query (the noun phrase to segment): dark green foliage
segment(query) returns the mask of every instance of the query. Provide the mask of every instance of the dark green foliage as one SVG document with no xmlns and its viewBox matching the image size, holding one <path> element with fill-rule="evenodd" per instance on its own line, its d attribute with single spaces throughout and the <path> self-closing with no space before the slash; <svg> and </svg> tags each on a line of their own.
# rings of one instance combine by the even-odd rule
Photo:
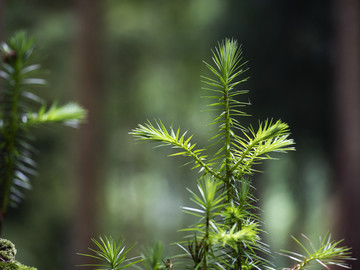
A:
<svg viewBox="0 0 360 270">
<path fill-rule="evenodd" d="M 30 178 L 37 174 L 36 163 L 33 158 L 36 151 L 33 146 L 33 137 L 31 131 L 36 128 L 46 124 L 59 123 L 72 126 L 76 126 L 79 122 L 85 118 L 85 110 L 75 103 L 69 103 L 61 107 L 54 102 L 49 108 L 45 102 L 37 93 L 39 92 L 38 88 L 47 82 L 38 76 L 43 72 L 40 65 L 34 62 L 35 54 L 35 49 L 34 40 L 27 37 L 24 32 L 20 32 L 11 37 L 8 42 L 3 42 L 0 47 L 0 52 L 2 57 L 2 61 L 0 67 L 0 101 L 0 213 L 3 217 L 10 206 L 16 206 L 24 199 L 23 190 L 31 188 Z"/>
</svg>

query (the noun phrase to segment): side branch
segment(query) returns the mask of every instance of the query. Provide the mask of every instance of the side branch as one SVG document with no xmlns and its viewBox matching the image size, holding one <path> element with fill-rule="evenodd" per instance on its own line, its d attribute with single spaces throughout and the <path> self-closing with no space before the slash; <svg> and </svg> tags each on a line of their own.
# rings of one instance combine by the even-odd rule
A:
<svg viewBox="0 0 360 270">
<path fill-rule="evenodd" d="M 214 171 L 209 165 L 204 162 L 206 156 L 201 154 L 205 149 L 198 149 L 194 150 L 196 143 L 192 144 L 190 141 L 192 136 L 185 138 L 186 132 L 180 136 L 180 128 L 178 128 L 176 132 L 170 126 L 170 132 L 167 130 L 161 121 L 156 122 L 157 126 L 156 128 L 150 121 L 144 125 L 140 125 L 129 134 L 132 135 L 138 140 L 142 141 L 146 141 L 161 142 L 160 146 L 171 146 L 174 148 L 182 149 L 183 151 L 172 154 L 171 156 L 175 156 L 180 155 L 193 157 L 195 164 L 194 168 L 201 167 L 201 171 L 205 170 L 206 172 L 219 179 L 221 179 L 220 174 Z"/>
</svg>

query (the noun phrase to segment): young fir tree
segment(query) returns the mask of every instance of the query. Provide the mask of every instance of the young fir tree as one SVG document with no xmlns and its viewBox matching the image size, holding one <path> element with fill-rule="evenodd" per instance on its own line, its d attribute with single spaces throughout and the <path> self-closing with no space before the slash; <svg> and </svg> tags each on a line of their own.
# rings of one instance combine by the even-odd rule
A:
<svg viewBox="0 0 360 270">
<path fill-rule="evenodd" d="M 193 169 L 198 169 L 201 175 L 198 180 L 197 192 L 189 190 L 194 207 L 184 207 L 184 211 L 198 218 L 198 222 L 183 230 L 188 233 L 184 240 L 177 243 L 185 253 L 177 256 L 175 260 L 169 259 L 164 262 L 161 258 L 161 251 L 158 246 L 148 253 L 147 259 L 143 265 L 145 269 L 175 269 L 179 268 L 192 269 L 237 269 L 241 270 L 258 269 L 275 269 L 271 262 L 266 259 L 270 253 L 268 246 L 261 241 L 261 222 L 253 193 L 254 189 L 251 182 L 252 177 L 257 171 L 256 166 L 265 160 L 272 159 L 270 154 L 276 152 L 284 152 L 294 150 L 294 142 L 290 137 L 290 133 L 288 125 L 280 120 L 276 121 L 270 120 L 260 121 L 257 129 L 251 126 L 246 129 L 240 122 L 240 118 L 248 115 L 241 110 L 249 103 L 241 101 L 241 96 L 249 92 L 245 90 L 239 90 L 240 84 L 246 80 L 243 76 L 246 70 L 242 57 L 242 53 L 236 41 L 227 39 L 218 46 L 213 53 L 213 64 L 205 63 L 211 73 L 211 77 L 202 77 L 211 101 L 209 106 L 218 113 L 212 123 L 217 127 L 217 134 L 210 139 L 217 148 L 214 155 L 210 156 L 206 153 L 208 149 L 199 149 L 192 139 L 193 136 L 172 127 L 166 128 L 160 120 L 153 123 L 149 121 L 135 129 L 130 133 L 140 141 L 157 142 L 161 146 L 169 146 L 175 150 L 172 156 L 187 156 L 193 161 Z M 306 248 L 300 241 L 294 238 L 297 243 L 304 249 L 305 255 L 284 251 L 284 255 L 298 262 L 291 269 L 295 270 L 308 269 L 314 262 L 330 269 L 327 265 L 335 265 L 346 268 L 350 267 L 344 262 L 350 258 L 350 249 L 346 247 L 339 247 L 339 242 L 334 242 L 326 236 L 318 249 L 309 241 L 310 248 Z"/>
</svg>

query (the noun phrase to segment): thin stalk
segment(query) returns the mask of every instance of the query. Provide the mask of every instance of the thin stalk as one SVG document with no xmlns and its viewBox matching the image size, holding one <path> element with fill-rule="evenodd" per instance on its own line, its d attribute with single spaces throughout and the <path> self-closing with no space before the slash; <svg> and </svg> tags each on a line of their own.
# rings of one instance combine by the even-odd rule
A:
<svg viewBox="0 0 360 270">
<path fill-rule="evenodd" d="M 229 90 L 227 85 L 224 85 L 224 99 L 225 121 L 225 154 L 226 158 L 225 171 L 225 181 L 227 193 L 227 202 L 232 205 L 233 201 L 233 193 L 234 195 L 232 183 L 233 173 L 233 169 L 231 166 L 232 157 L 231 154 L 231 120 L 230 115 L 229 94 Z M 232 252 L 237 253 L 238 257 L 235 263 L 235 269 L 241 269 L 242 264 L 241 253 L 241 248 L 239 244 L 238 250 L 240 251 L 236 252 L 235 250 Z M 238 229 L 241 230 L 241 221 Z M 230 228 L 235 224 L 230 224 Z"/>
<path fill-rule="evenodd" d="M 224 94 L 225 128 L 225 159 L 226 157 L 225 164 L 225 181 L 227 193 L 227 201 L 229 205 L 234 203 L 233 178 L 234 177 L 233 173 L 233 169 L 231 166 L 232 161 L 231 148 L 231 128 L 232 126 L 230 112 L 230 100 L 229 93 L 230 89 L 228 83 L 229 73 L 228 75 L 227 65 L 225 64 L 223 75 L 224 82 L 223 86 Z M 234 251 L 232 252 L 238 256 L 235 263 L 235 269 L 241 269 L 242 265 L 241 252 L 241 248 L 239 244 L 238 252 Z M 227 55 L 227 59 L 223 59 L 228 62 L 230 55 Z M 239 230 L 241 230 L 241 223 L 239 226 Z M 234 225 L 230 223 L 230 228 Z"/>
<path fill-rule="evenodd" d="M 231 130 L 229 101 L 228 92 L 227 86 L 224 86 L 224 90 L 225 120 L 225 155 L 226 159 L 225 170 L 225 179 L 227 194 L 227 199 L 229 203 L 232 201 L 233 197 L 231 182 L 232 173 L 231 172 L 231 137 L 230 130 Z"/>
<path fill-rule="evenodd" d="M 204 239 L 204 257 L 203 266 L 203 270 L 207 270 L 207 259 L 209 251 L 208 238 L 209 240 L 209 231 L 210 223 L 209 214 L 207 210 L 206 225 Z"/>
<path fill-rule="evenodd" d="M 195 159 L 198 164 L 202 167 L 209 173 L 215 177 L 219 179 L 221 179 L 221 177 L 218 172 L 217 172 L 213 170 L 205 163 L 200 159 L 198 155 L 194 154 L 191 150 L 185 149 L 188 154 L 193 158 Z"/>
</svg>

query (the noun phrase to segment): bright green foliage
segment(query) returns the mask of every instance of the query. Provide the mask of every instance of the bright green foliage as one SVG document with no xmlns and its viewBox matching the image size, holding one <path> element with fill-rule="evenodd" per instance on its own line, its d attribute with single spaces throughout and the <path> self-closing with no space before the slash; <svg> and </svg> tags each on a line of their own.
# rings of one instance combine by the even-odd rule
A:
<svg viewBox="0 0 360 270">
<path fill-rule="evenodd" d="M 193 258 L 198 258 L 193 262 L 196 263 L 195 267 L 200 267 L 204 262 L 207 266 L 213 264 L 213 254 L 214 252 L 213 243 L 222 241 L 216 237 L 220 234 L 219 230 L 222 224 L 218 222 L 220 215 L 220 210 L 222 209 L 225 198 L 225 193 L 218 194 L 221 185 L 219 181 L 211 179 L 207 177 L 199 180 L 198 188 L 200 196 L 190 190 L 189 190 L 192 195 L 191 199 L 198 207 L 183 207 L 184 211 L 197 217 L 199 217 L 199 221 L 189 228 L 182 230 L 184 231 L 193 232 L 187 237 L 195 239 L 188 244 L 189 251 L 188 254 Z M 191 246 L 195 246 L 195 249 L 191 250 Z M 201 251 L 201 256 L 198 255 L 199 251 Z M 184 244 L 183 242 L 178 244 Z"/>
<path fill-rule="evenodd" d="M 134 247 L 127 249 L 123 245 L 124 240 L 122 238 L 119 242 L 115 242 L 110 236 L 109 238 L 105 236 L 104 238 L 100 237 L 100 241 L 95 240 L 97 239 L 92 239 L 93 243 L 96 245 L 97 249 L 88 248 L 94 254 L 78 254 L 85 256 L 98 260 L 102 262 L 102 264 L 86 264 L 80 266 L 91 266 L 96 268 L 94 269 L 109 270 L 117 270 L 125 268 L 135 264 L 143 260 L 144 259 L 140 257 L 126 258 L 127 253 Z"/>
<path fill-rule="evenodd" d="M 171 126 L 169 131 L 167 130 L 161 121 L 157 122 L 155 127 L 150 121 L 144 125 L 139 125 L 139 128 L 135 130 L 132 134 L 140 140 L 148 140 L 162 143 L 160 146 L 170 146 L 175 149 L 179 149 L 179 151 L 171 155 L 174 156 L 181 155 L 185 156 L 189 156 L 193 158 L 195 163 L 194 168 L 201 167 L 201 170 L 204 170 L 209 173 L 216 177 L 220 177 L 209 165 L 205 163 L 206 157 L 208 157 L 201 154 L 205 149 L 195 149 L 196 144 L 191 143 L 192 136 L 186 137 L 186 131 L 182 135 L 179 128 L 175 131 Z"/>
<path fill-rule="evenodd" d="M 284 255 L 299 263 L 291 269 L 297 270 L 306 269 L 312 265 L 317 263 L 321 265 L 326 269 L 331 269 L 326 265 L 334 265 L 345 268 L 349 269 L 352 267 L 345 262 L 348 260 L 353 260 L 351 256 L 351 252 L 349 247 L 342 247 L 338 245 L 343 241 L 331 241 L 330 235 L 326 235 L 322 240 L 320 238 L 320 247 L 316 248 L 310 240 L 304 235 L 302 236 L 307 240 L 309 248 L 308 248 L 296 238 L 292 237 L 297 244 L 303 249 L 305 255 L 304 255 L 289 251 L 283 251 Z"/>
<path fill-rule="evenodd" d="M 212 94 L 206 97 L 212 101 L 209 105 L 211 111 L 215 111 L 216 115 L 212 123 L 216 128 L 217 132 L 210 140 L 216 148 L 214 155 L 206 154 L 211 148 L 199 149 L 192 140 L 193 136 L 171 127 L 168 130 L 160 120 L 153 124 L 149 122 L 139 126 L 130 133 L 138 140 L 159 143 L 159 146 L 170 146 L 176 151 L 172 156 L 182 156 L 189 157 L 194 164 L 193 168 L 197 168 L 202 174 L 198 181 L 198 192 L 191 191 L 191 200 L 195 206 L 191 207 L 183 207 L 185 212 L 199 218 L 195 224 L 184 230 L 187 234 L 184 241 L 177 243 L 185 252 L 182 263 L 176 263 L 181 267 L 189 269 L 274 269 L 271 263 L 266 259 L 270 252 L 266 244 L 262 243 L 260 236 L 261 230 L 261 221 L 257 214 L 259 211 L 255 205 L 256 199 L 252 194 L 254 189 L 251 183 L 251 178 L 258 170 L 255 166 L 266 160 L 272 159 L 271 153 L 278 152 L 285 152 L 294 150 L 294 141 L 289 137 L 290 133 L 288 125 L 280 120 L 276 121 L 270 120 L 260 121 L 257 130 L 252 126 L 245 128 L 240 121 L 241 117 L 248 115 L 241 109 L 249 104 L 241 96 L 249 91 L 237 89 L 247 78 L 243 76 L 246 70 L 242 57 L 242 53 L 236 41 L 227 39 L 218 46 L 213 53 L 213 65 L 205 62 L 206 67 L 210 70 L 211 76 L 202 77 L 207 91 Z M 344 259 L 348 259 L 348 249 L 344 249 L 345 254 L 342 258 L 334 245 L 324 241 L 322 247 L 319 251 L 326 252 L 326 257 L 304 257 L 304 266 L 311 260 L 315 260 L 321 264 L 332 263 L 340 265 Z"/>
<path fill-rule="evenodd" d="M 86 114 L 85 110 L 75 103 L 69 103 L 61 107 L 55 103 L 48 108 L 45 103 L 37 94 L 39 90 L 35 88 L 45 85 L 46 81 L 38 77 L 42 71 L 40 65 L 34 62 L 35 55 L 34 50 L 35 48 L 33 39 L 29 39 L 24 32 L 19 32 L 12 37 L 8 42 L 3 42 L 0 47 L 0 53 L 2 57 L 0 64 L 0 81 L 1 85 L 0 94 L 0 193 L 0 214 L 4 216 L 10 205 L 15 206 L 23 199 L 23 189 L 31 188 L 30 177 L 36 174 L 36 163 L 33 159 L 34 148 L 32 146 L 32 136 L 31 132 L 33 128 L 52 123 L 61 123 L 66 125 L 75 126 L 85 118 Z"/>
</svg>

